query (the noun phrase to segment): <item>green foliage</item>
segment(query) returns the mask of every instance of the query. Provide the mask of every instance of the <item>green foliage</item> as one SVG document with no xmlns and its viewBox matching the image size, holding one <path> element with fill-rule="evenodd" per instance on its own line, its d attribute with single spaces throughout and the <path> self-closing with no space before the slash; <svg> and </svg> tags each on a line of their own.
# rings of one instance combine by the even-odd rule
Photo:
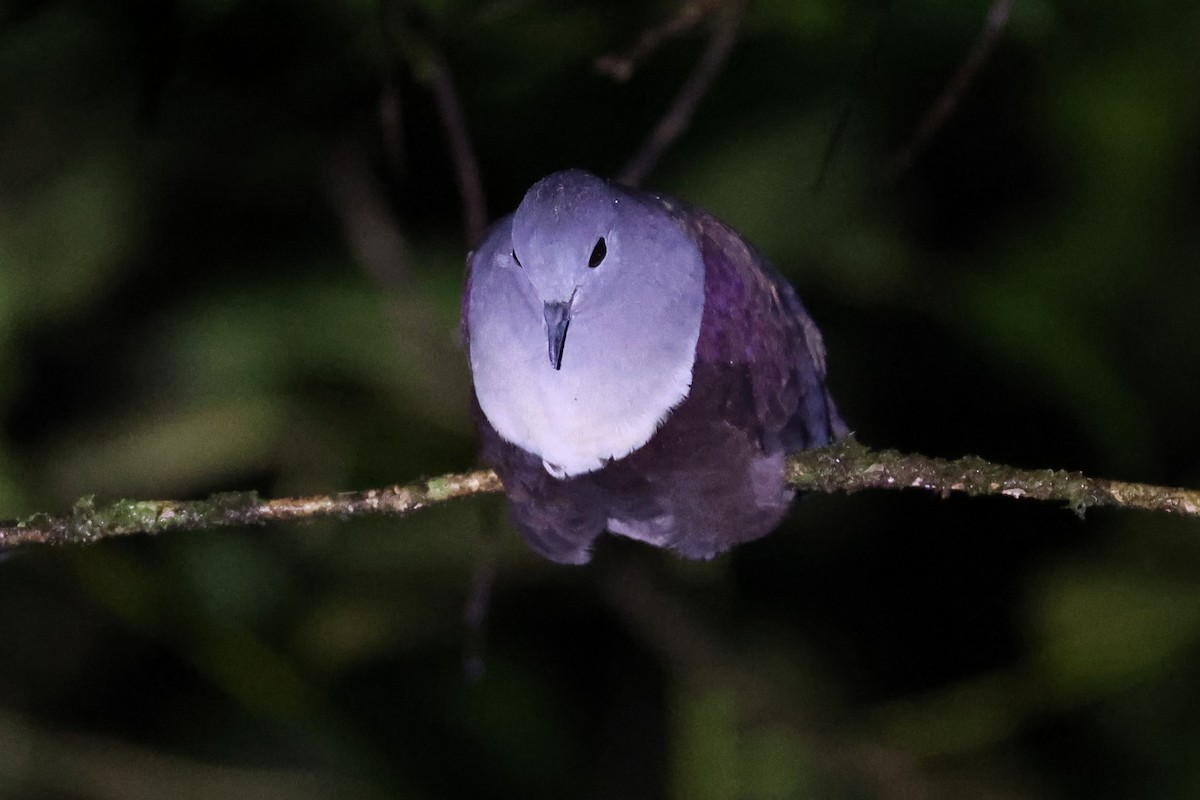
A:
<svg viewBox="0 0 1200 800">
<path fill-rule="evenodd" d="M 185 534 L 14 553 L 0 564 L 0 796 L 127 797 L 141 784 L 197 796 L 283 796 L 764 797 L 1194 797 L 1200 784 L 1197 672 L 1200 662 L 1200 531 L 1194 523 L 1102 511 L 1087 517 L 1013 502 L 862 495 L 806 498 L 785 530 L 710 564 L 682 564 L 646 548 L 605 541 L 592 568 L 566 569 L 539 562 L 514 539 L 497 500 L 483 497 L 396 520 Z M 223 490 L 275 496 L 371 487 L 468 468 L 474 460 L 469 381 L 456 326 L 465 250 L 452 162 L 431 94 L 431 53 L 443 54 L 463 98 L 493 217 L 510 209 L 533 179 L 568 164 L 614 174 L 655 123 L 703 48 L 705 24 L 645 56 L 626 85 L 596 75 L 595 58 L 624 51 L 680 9 L 675 3 L 410 2 L 285 4 L 266 0 L 194 0 L 171 4 L 54 0 L 0 8 L 0 510 L 6 517 L 67 510 L 77 496 L 128 497 L 188 499 Z M 1018 1 L 1000 46 L 906 176 L 884 185 L 885 167 L 970 50 L 988 2 L 881 3 L 765 0 L 751 6 L 738 47 L 685 135 L 647 182 L 727 217 L 794 281 L 826 335 L 835 394 L 863 443 L 1180 485 L 1200 481 L 1199 117 L 1194 3 Z M 496 571 L 482 680 L 463 679 L 464 608 L 476 567 L 491 558 Z"/>
</svg>

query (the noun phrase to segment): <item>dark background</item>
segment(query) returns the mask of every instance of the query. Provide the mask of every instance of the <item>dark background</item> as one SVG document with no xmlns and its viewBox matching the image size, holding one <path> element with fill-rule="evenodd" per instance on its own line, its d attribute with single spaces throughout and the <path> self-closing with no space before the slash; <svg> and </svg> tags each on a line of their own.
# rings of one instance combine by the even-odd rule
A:
<svg viewBox="0 0 1200 800">
<path fill-rule="evenodd" d="M 6 797 L 1196 798 L 1200 789 L 1200 523 L 1135 512 L 1095 511 L 1082 520 L 1055 504 L 874 493 L 808 497 L 776 534 L 709 563 L 688 563 L 631 542 L 605 541 L 584 569 L 540 562 L 505 524 L 498 497 L 459 502 L 404 519 L 196 533 L 13 552 L 0 564 L 0 794 Z M 429 90 L 431 54 L 443 54 L 461 93 L 493 216 L 509 211 L 536 178 L 568 165 L 614 175 L 655 123 L 705 46 L 707 25 L 661 45 L 624 85 L 598 74 L 593 63 L 679 13 L 676 3 L 188 0 L 0 3 L 0 517 L 66 509 L 81 495 L 188 498 L 239 488 L 276 496 L 382 485 L 471 467 L 475 451 L 456 315 L 466 246 L 449 148 Z M 1200 13 L 1193 1 L 1018 0 L 996 51 L 911 171 L 888 184 L 885 169 L 973 46 L 989 3 L 761 0 L 750 8 L 739 43 L 688 131 L 646 183 L 710 209 L 742 230 L 795 284 L 826 335 L 833 392 L 864 443 L 1176 485 L 1200 483 Z M 475 570 L 492 555 L 496 568 L 481 680 L 464 678 L 465 608 Z"/>
</svg>

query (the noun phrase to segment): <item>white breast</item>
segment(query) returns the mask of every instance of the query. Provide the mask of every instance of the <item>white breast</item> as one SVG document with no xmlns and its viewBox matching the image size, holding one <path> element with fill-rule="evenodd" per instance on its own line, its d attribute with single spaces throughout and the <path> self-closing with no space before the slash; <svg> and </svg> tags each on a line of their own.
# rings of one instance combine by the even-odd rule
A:
<svg viewBox="0 0 1200 800">
<path fill-rule="evenodd" d="M 590 305 L 584 302 L 570 323 L 560 370 L 550 366 L 541 305 L 523 274 L 500 259 L 489 269 L 475 269 L 469 305 L 471 367 L 480 408 L 502 438 L 542 458 L 549 472 L 559 478 L 591 472 L 644 446 L 667 416 L 689 393 L 703 304 L 703 279 L 682 281 L 685 287 L 652 283 L 643 290 Z"/>
</svg>

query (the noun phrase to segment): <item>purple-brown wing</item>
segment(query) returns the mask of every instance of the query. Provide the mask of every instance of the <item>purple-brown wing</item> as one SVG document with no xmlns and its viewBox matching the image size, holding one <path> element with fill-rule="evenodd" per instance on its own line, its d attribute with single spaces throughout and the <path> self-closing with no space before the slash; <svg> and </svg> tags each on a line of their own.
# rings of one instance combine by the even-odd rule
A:
<svg viewBox="0 0 1200 800">
<path fill-rule="evenodd" d="M 706 307 L 697 348 L 697 363 L 745 371 L 744 392 L 730 394 L 723 408 L 728 420 L 739 427 L 761 431 L 766 440 L 778 436 L 778 446 L 791 450 L 822 446 L 848 433 L 826 388 L 824 345 L 820 334 L 789 283 L 772 268 L 758 252 L 731 228 L 703 211 L 692 210 L 686 216 L 698 239 L 706 267 Z M 774 441 L 763 441 L 764 448 L 773 449 Z"/>
</svg>

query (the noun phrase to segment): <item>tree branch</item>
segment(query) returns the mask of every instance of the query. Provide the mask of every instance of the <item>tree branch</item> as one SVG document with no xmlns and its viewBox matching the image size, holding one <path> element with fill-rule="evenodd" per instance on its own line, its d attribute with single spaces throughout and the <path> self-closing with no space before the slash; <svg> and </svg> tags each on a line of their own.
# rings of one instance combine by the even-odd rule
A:
<svg viewBox="0 0 1200 800">
<path fill-rule="evenodd" d="M 254 492 L 218 494 L 201 501 L 148 501 L 122 500 L 100 507 L 91 496 L 80 499 L 69 514 L 55 516 L 39 513 L 17 522 L 0 523 L 0 549 L 30 544 L 82 544 L 119 536 L 214 528 L 374 516 L 402 517 L 424 508 L 458 498 L 500 492 L 504 489 L 493 471 L 480 471 L 446 475 L 415 483 L 370 490 L 300 498 L 261 499 Z M 1063 502 L 1080 515 L 1092 507 L 1116 507 L 1200 517 L 1200 490 L 1091 478 L 1080 473 L 1055 470 L 1026 470 L 992 463 L 973 456 L 950 460 L 889 450 L 875 451 L 850 437 L 829 447 L 797 453 L 788 458 L 788 483 L 801 491 L 850 493 L 866 489 L 924 489 L 946 497 L 953 493 L 981 496 L 990 495 Z"/>
<path fill-rule="evenodd" d="M 664 115 L 642 144 L 638 151 L 617 176 L 617 182 L 637 188 L 652 170 L 662 156 L 686 130 L 697 108 L 731 52 L 736 41 L 744 10 L 745 0 L 732 0 L 723 12 L 724 16 L 714 22 L 714 30 L 705 51 Z"/>
<path fill-rule="evenodd" d="M 465 113 L 450 70 L 440 52 L 429 46 L 426 55 L 426 68 L 428 72 L 428 81 L 448 140 L 463 209 L 465 231 L 469 248 L 474 249 L 480 244 L 487 227 L 486 203 L 480 171 L 466 121 Z"/>
<path fill-rule="evenodd" d="M 1092 478 L 1079 473 L 1048 469 L 1028 470 L 992 463 L 974 456 L 950 460 L 888 450 L 874 451 L 850 437 L 827 448 L 802 452 L 789 458 L 788 482 L 798 490 L 850 493 L 865 489 L 924 489 L 945 496 L 958 492 L 973 496 L 997 495 L 1015 498 L 1065 502 L 1080 516 L 1089 508 L 1105 506 L 1180 514 L 1200 517 L 1200 489 L 1185 489 Z"/>
<path fill-rule="evenodd" d="M 993 0 L 985 19 L 985 23 L 970 52 L 942 93 L 922 118 L 907 143 L 892 156 L 884 170 L 884 184 L 894 184 L 905 174 L 934 135 L 950 117 L 977 74 L 986 63 L 1005 29 L 1014 0 Z"/>
<path fill-rule="evenodd" d="M 312 521 L 334 517 L 342 519 L 367 516 L 403 516 L 426 507 L 461 497 L 500 492 L 503 487 L 493 471 L 485 470 L 443 476 L 416 483 L 363 491 L 299 498 L 262 499 L 254 492 L 221 493 L 199 501 L 148 501 L 120 500 L 106 506 L 97 506 L 92 495 L 77 501 L 71 513 L 61 516 L 36 514 L 18 522 L 0 524 L 0 548 L 37 543 L 60 544 L 90 543 L 105 538 L 143 533 L 158 533 L 286 522 Z"/>
<path fill-rule="evenodd" d="M 658 50 L 664 43 L 689 31 L 720 4 L 720 0 L 691 1 L 683 4 L 676 15 L 660 25 L 644 32 L 633 47 L 624 54 L 607 54 L 597 58 L 594 65 L 596 70 L 618 82 L 626 82 L 631 79 L 638 65 L 644 58 Z"/>
</svg>

